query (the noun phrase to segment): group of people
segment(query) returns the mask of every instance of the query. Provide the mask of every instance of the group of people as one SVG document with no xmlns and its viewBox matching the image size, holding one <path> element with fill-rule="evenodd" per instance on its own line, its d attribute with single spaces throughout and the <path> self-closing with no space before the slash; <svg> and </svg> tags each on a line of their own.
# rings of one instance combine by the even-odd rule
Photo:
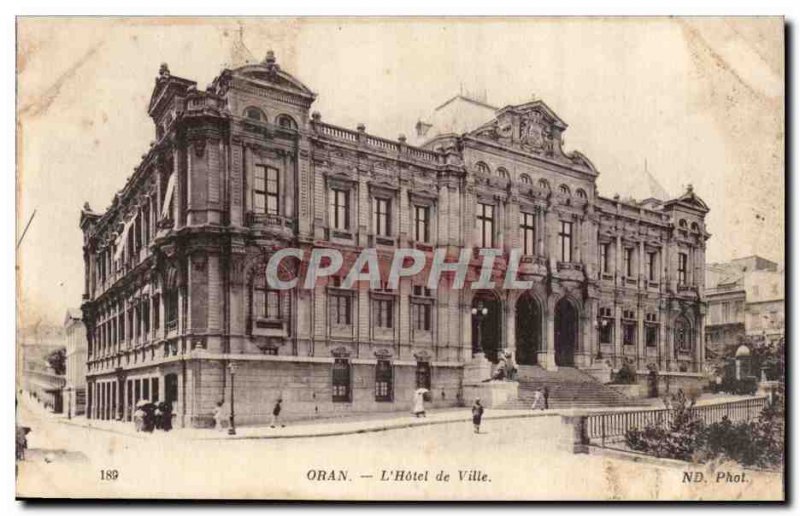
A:
<svg viewBox="0 0 800 516">
<path fill-rule="evenodd" d="M 133 415 L 134 424 L 137 432 L 152 432 L 156 429 L 167 431 L 172 430 L 172 410 L 170 402 L 162 401 L 157 403 L 144 400 L 140 400 L 136 405 L 136 409 Z"/>
<path fill-rule="evenodd" d="M 538 388 L 534 391 L 533 401 L 531 406 L 531 410 L 542 410 L 549 409 L 549 388 L 547 387 L 542 388 L 544 389 Z"/>
</svg>

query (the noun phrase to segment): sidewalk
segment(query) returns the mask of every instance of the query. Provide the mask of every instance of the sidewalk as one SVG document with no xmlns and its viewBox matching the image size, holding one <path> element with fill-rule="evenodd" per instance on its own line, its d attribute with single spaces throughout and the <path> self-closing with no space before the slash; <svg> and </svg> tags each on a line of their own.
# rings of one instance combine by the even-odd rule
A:
<svg viewBox="0 0 800 516">
<path fill-rule="evenodd" d="M 427 417 L 419 418 L 407 413 L 364 413 L 348 417 L 293 421 L 288 422 L 285 427 L 271 428 L 267 425 L 245 426 L 237 427 L 237 435 L 228 435 L 227 430 L 220 432 L 210 428 L 176 428 L 169 432 L 156 431 L 152 433 L 136 432 L 132 422 L 89 420 L 83 417 L 68 419 L 62 415 L 46 414 L 62 423 L 116 433 L 141 439 L 158 438 L 176 438 L 192 440 L 233 440 L 276 439 L 322 437 L 356 434 L 435 425 L 471 422 L 472 417 L 470 408 L 454 408 L 428 412 Z M 637 410 L 648 410 L 648 407 L 609 407 L 543 410 L 536 411 L 520 410 L 487 409 L 483 416 L 483 421 L 539 417 L 551 417 L 564 415 Z M 699 399 L 698 405 L 743 399 L 748 396 L 723 395 Z M 654 402 L 653 408 L 663 408 L 663 404 Z"/>
</svg>

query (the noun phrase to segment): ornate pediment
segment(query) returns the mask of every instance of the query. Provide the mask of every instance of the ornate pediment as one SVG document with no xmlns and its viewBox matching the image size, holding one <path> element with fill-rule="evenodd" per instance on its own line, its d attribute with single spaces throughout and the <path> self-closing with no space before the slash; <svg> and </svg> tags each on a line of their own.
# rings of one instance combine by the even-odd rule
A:
<svg viewBox="0 0 800 516">
<path fill-rule="evenodd" d="M 261 86 L 266 86 L 272 89 L 278 90 L 286 94 L 294 95 L 303 98 L 308 105 L 314 100 L 316 95 L 306 86 L 300 81 L 291 75 L 283 71 L 277 63 L 273 52 L 269 51 L 265 59 L 260 63 L 256 64 L 246 65 L 236 69 L 231 72 L 234 76 L 257 82 Z"/>
<path fill-rule="evenodd" d="M 562 120 L 542 101 L 537 100 L 525 104 L 505 107 L 497 112 L 496 118 L 480 127 L 470 134 L 476 138 L 490 141 L 528 153 L 559 160 L 574 166 L 586 169 L 592 172 L 596 172 L 592 164 L 587 158 L 577 151 L 565 155 L 561 147 L 562 143 L 562 134 L 568 125 Z"/>
<path fill-rule="evenodd" d="M 698 196 L 694 192 L 693 187 L 690 183 L 687 187 L 686 193 L 676 199 L 666 202 L 665 207 L 677 205 L 693 210 L 698 211 L 704 214 L 710 210 L 707 204 Z"/>
</svg>

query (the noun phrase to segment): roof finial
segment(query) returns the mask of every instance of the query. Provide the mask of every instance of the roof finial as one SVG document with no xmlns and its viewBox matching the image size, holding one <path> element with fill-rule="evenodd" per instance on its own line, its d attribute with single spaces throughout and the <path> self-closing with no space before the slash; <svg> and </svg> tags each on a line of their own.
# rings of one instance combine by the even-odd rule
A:
<svg viewBox="0 0 800 516">
<path fill-rule="evenodd" d="M 264 60 L 264 63 L 269 66 L 274 65 L 276 61 L 275 55 L 273 50 L 268 50 L 266 54 L 266 56 Z"/>
<path fill-rule="evenodd" d="M 693 186 L 690 182 L 687 186 L 687 193 L 693 193 Z"/>
<path fill-rule="evenodd" d="M 160 65 L 159 72 L 159 76 L 163 78 L 168 78 L 170 75 L 170 71 L 168 67 L 167 63 L 163 63 Z"/>
</svg>

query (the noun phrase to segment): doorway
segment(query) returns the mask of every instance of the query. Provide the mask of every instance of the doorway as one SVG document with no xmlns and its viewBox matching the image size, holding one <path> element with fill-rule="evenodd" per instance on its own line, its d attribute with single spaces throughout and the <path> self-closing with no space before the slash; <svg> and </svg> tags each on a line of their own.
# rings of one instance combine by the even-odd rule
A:
<svg viewBox="0 0 800 516">
<path fill-rule="evenodd" d="M 578 312 L 574 305 L 567 298 L 563 298 L 556 304 L 555 317 L 555 361 L 557 366 L 573 367 L 575 363 L 574 356 L 577 349 L 578 327 Z"/>
</svg>

